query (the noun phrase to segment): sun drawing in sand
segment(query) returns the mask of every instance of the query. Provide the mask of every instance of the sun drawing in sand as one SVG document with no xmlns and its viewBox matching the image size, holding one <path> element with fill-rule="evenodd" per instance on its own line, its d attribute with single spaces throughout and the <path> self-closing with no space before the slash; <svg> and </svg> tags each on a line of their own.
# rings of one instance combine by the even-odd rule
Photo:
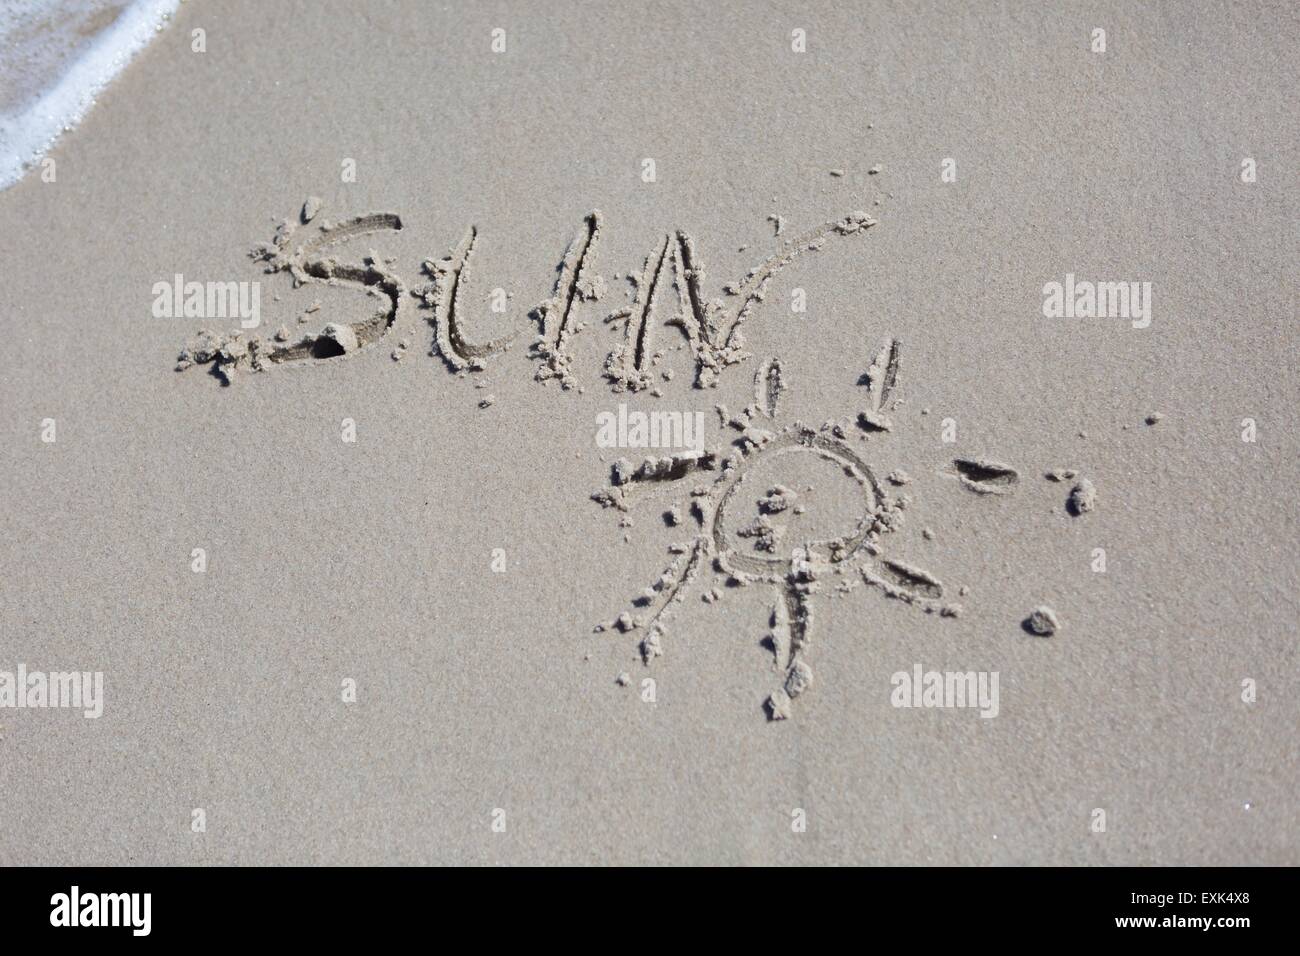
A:
<svg viewBox="0 0 1300 956">
<path fill-rule="evenodd" d="M 813 634 L 813 596 L 829 582 L 847 590 L 860 581 L 930 613 L 956 617 L 961 607 L 943 603 L 943 587 L 931 573 L 884 556 L 886 536 L 900 529 L 908 497 L 890 495 L 867 460 L 849 446 L 850 429 L 868 438 L 893 429 L 887 414 L 894 406 L 900 351 L 898 340 L 889 340 L 877 354 L 865 377 L 870 403 L 853 424 L 828 423 L 817 429 L 798 422 L 781 427 L 777 408 L 786 389 L 778 359 L 765 361 L 756 373 L 754 403 L 726 423 L 741 433 L 728 454 L 712 451 L 646 459 L 636 467 L 623 459 L 613 467 L 609 487 L 592 496 L 604 505 L 628 512 L 653 488 L 690 483 L 688 519 L 679 506 L 667 512 L 671 521 L 693 521 L 698 530 L 692 541 L 670 547 L 675 557 L 662 576 L 613 621 L 596 629 L 643 633 L 639 648 L 646 663 L 663 653 L 664 623 L 704 569 L 723 577 L 727 587 L 766 583 L 775 591 L 767 642 L 782 680 L 765 702 L 770 720 L 789 718 L 793 699 L 808 690 L 814 676 L 808 660 Z M 854 484 L 855 524 L 840 536 L 814 539 L 791 531 L 803 510 L 797 490 L 762 479 L 772 465 L 788 464 L 788 456 L 814 456 L 831 464 Z M 717 588 L 704 593 L 705 601 L 718 596 Z"/>
</svg>

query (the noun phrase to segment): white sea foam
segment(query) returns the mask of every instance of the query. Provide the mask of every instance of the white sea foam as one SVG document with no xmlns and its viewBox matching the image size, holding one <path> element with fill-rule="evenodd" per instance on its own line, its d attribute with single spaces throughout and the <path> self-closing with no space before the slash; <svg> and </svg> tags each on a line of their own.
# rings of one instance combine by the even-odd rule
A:
<svg viewBox="0 0 1300 956">
<path fill-rule="evenodd" d="M 95 98 L 120 71 L 165 26 L 181 0 L 5 0 L 0 6 L 0 190 L 18 182 L 30 166 L 41 159 L 60 134 L 74 127 L 95 103 Z"/>
</svg>

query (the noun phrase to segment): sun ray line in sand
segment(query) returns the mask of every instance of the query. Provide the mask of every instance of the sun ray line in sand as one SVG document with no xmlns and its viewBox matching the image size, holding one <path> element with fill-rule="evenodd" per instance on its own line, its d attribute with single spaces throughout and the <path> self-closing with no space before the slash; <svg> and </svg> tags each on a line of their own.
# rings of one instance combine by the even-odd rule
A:
<svg viewBox="0 0 1300 956">
<path fill-rule="evenodd" d="M 967 458 L 958 458 L 953 461 L 950 469 L 944 472 L 947 476 L 957 478 L 963 487 L 978 494 L 1002 495 L 1008 493 L 1019 481 L 1019 473 L 1009 465 L 992 459 Z"/>
<path fill-rule="evenodd" d="M 779 402 L 785 388 L 781 375 L 781 365 L 779 359 L 773 357 L 763 363 L 755 377 L 755 404 L 763 417 L 774 418 L 778 415 Z"/>
</svg>

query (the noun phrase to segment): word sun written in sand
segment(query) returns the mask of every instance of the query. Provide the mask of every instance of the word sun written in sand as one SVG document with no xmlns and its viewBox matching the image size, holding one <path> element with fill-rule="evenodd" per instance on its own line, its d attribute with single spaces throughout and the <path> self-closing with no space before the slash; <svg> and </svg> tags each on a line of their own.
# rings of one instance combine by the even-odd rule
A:
<svg viewBox="0 0 1300 956">
<path fill-rule="evenodd" d="M 228 334 L 203 330 L 179 354 L 178 370 L 205 365 L 228 385 L 241 372 L 262 372 L 280 365 L 324 361 L 355 353 L 381 341 L 394 329 L 407 286 L 392 268 L 394 259 L 382 259 L 373 250 L 358 263 L 339 259 L 339 247 L 358 239 L 402 230 L 400 215 L 376 212 L 337 223 L 319 218 L 322 203 L 312 196 L 294 221 L 281 221 L 271 242 L 258 245 L 251 254 L 270 273 L 288 273 L 296 288 L 315 283 L 351 288 L 381 302 L 376 312 L 357 322 L 329 322 L 318 332 L 294 336 L 283 326 L 269 340 L 240 328 Z M 623 322 L 623 339 L 607 358 L 604 373 L 615 391 L 644 389 L 651 385 L 653 360 L 651 311 L 661 289 L 675 288 L 680 309 L 670 324 L 680 331 L 695 363 L 697 387 L 715 387 L 723 370 L 746 359 L 742 327 L 764 300 L 774 276 L 801 255 L 821 249 L 830 239 L 862 235 L 877 222 L 864 212 L 856 212 L 784 242 L 774 254 L 750 270 L 743 280 L 723 287 L 727 299 L 705 300 L 701 287 L 705 275 L 693 239 L 680 229 L 663 237 L 646 257 L 640 275 L 629 275 L 631 304 L 607 317 L 606 323 Z M 581 304 L 602 298 L 607 284 L 594 267 L 603 223 L 599 210 L 589 214 L 561 260 L 552 295 L 529 312 L 539 328 L 529 354 L 538 362 L 537 380 L 557 379 L 565 389 L 578 385 L 572 365 L 572 342 L 585 326 L 576 318 Z M 465 333 L 464 318 L 478 231 L 473 225 L 448 257 L 423 263 L 429 281 L 409 291 L 425 308 L 434 331 L 433 349 L 455 373 L 483 372 L 491 357 L 512 347 L 519 330 L 493 341 L 475 342 Z M 392 356 L 399 359 L 410 343 L 402 340 Z M 304 226 L 312 232 L 300 239 Z"/>
</svg>

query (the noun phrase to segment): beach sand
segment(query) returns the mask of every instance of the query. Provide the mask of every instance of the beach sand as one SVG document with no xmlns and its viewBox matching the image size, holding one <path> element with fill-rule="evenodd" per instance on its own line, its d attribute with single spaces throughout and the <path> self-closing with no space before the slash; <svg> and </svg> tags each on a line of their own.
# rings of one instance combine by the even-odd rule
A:
<svg viewBox="0 0 1300 956">
<path fill-rule="evenodd" d="M 33 174 L 0 195 L 0 442 L 0 669 L 103 671 L 103 713 L 0 708 L 0 864 L 259 863 L 1300 864 L 1300 670 L 1297 666 L 1297 112 L 1300 21 L 1289 4 L 1010 4 L 970 13 L 951 4 L 615 5 L 188 3 L 55 149 L 56 181 Z M 707 536 L 688 506 L 721 472 L 645 490 L 624 513 L 591 499 L 609 490 L 613 463 L 645 452 L 597 445 L 597 416 L 628 409 L 705 412 L 705 446 L 732 455 L 742 434 L 719 420 L 754 403 L 755 372 L 774 356 L 785 388 L 767 431 L 835 422 L 891 500 L 910 498 L 879 556 L 928 572 L 960 614 L 890 597 L 855 573 L 823 577 L 804 651 L 815 680 L 773 721 L 766 701 L 788 681 L 764 640 L 782 587 L 759 580 L 733 587 L 705 553 L 648 666 L 639 647 L 649 628 L 608 627 L 674 559 L 669 546 Z M 260 282 L 260 337 L 357 323 L 392 306 L 380 279 L 303 286 L 247 256 L 315 195 L 322 209 L 287 240 L 290 251 L 327 221 L 391 212 L 401 221 L 329 253 L 402 282 L 393 327 L 351 355 L 237 370 L 227 386 L 203 364 L 177 373 L 176 356 L 202 327 L 230 332 L 238 320 L 155 316 L 156 282 Z M 672 317 L 678 229 L 692 237 L 709 301 L 793 237 L 863 211 L 876 224 L 806 252 L 781 270 L 744 324 L 746 358 L 696 389 L 697 363 Z M 773 546 L 783 552 L 860 511 L 860 487 L 824 456 L 763 456 L 753 447 L 755 499 L 783 483 L 809 508 Z M 482 371 L 458 375 L 437 352 L 421 263 L 450 255 L 476 229 L 458 320 L 466 342 L 519 336 Z M 593 209 L 602 215 L 581 291 L 560 282 L 571 388 L 538 379 L 530 309 L 556 293 L 557 267 Z M 1044 285 L 1075 280 L 1150 283 L 1148 328 L 1122 317 L 1045 318 Z M 647 328 L 644 390 L 614 391 L 604 369 L 623 338 L 629 276 L 669 251 Z M 999 674 L 999 710 L 893 706 L 893 674 L 926 670 Z M 897 384 L 882 411 L 861 376 L 889 340 L 900 342 Z M 955 459 L 1005 463 L 1018 479 L 984 495 L 955 470 Z M 1060 626 L 1044 637 L 1022 623 L 1045 604 Z M 1096 507 L 1075 515 L 1066 503 L 1085 477 Z M 888 432 L 859 425 L 862 411 L 889 418 Z"/>
</svg>

